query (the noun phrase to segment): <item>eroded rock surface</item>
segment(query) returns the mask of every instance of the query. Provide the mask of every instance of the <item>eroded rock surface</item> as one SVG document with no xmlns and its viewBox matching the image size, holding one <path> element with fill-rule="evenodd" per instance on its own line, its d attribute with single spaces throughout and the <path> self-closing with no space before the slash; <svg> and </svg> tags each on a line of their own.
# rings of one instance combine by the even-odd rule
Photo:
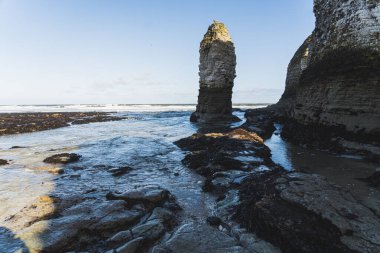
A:
<svg viewBox="0 0 380 253">
<path fill-rule="evenodd" d="M 204 224 L 186 224 L 176 231 L 168 241 L 164 243 L 164 245 L 154 248 L 153 253 L 163 253 L 167 252 L 176 253 L 191 253 L 198 252 L 221 253 L 225 252 L 234 253 L 248 253 L 249 251 L 240 246 L 237 240 L 214 228 Z"/>
<path fill-rule="evenodd" d="M 200 62 L 199 69 L 200 85 L 197 108 L 195 113 L 192 114 L 191 121 L 209 122 L 220 121 L 229 121 L 236 118 L 232 116 L 232 89 L 234 84 L 236 61 L 235 49 L 231 38 L 226 26 L 222 23 L 215 21 L 210 25 L 200 45 Z"/>
<path fill-rule="evenodd" d="M 282 133 L 284 137 L 298 143 L 306 143 L 317 147 L 338 149 L 343 147 L 340 142 L 339 138 L 367 144 L 371 147 L 358 147 L 365 155 L 372 154 L 380 158 L 380 152 L 374 152 L 373 147 L 380 146 L 380 76 L 377 72 L 380 68 L 380 1 L 358 0 L 349 0 L 328 1 L 314 0 L 314 10 L 316 18 L 316 26 L 311 36 L 307 38 L 295 54 L 289 65 L 285 91 L 280 101 L 275 107 L 285 115 L 286 119 Z"/>
<path fill-rule="evenodd" d="M 323 176 L 293 172 L 287 173 L 277 170 L 252 176 L 247 181 L 240 193 L 243 200 L 238 215 L 240 222 L 247 221 L 248 227 L 254 230 L 257 234 L 279 246 L 286 252 L 378 252 L 380 248 L 380 238 L 378 231 L 380 220 L 371 210 L 359 203 L 345 190 L 328 182 Z"/>
<path fill-rule="evenodd" d="M 175 143 L 183 149 L 190 152 L 183 161 L 188 167 L 205 176 L 206 180 L 203 189 L 217 196 L 217 200 L 215 208 L 217 217 L 212 217 L 212 223 L 231 234 L 238 240 L 245 250 L 261 252 L 279 252 L 278 247 L 284 252 L 378 252 L 380 248 L 380 238 L 378 232 L 380 225 L 380 220 L 376 212 L 356 200 L 346 189 L 330 183 L 327 179 L 319 175 L 296 172 L 290 172 L 273 163 L 270 157 L 270 151 L 259 138 L 250 138 L 246 136 L 259 136 L 245 130 L 237 129 L 229 133 L 215 133 L 193 135 Z M 248 230 L 246 231 L 236 224 L 234 220 Z M 234 138 L 238 131 L 240 138 Z"/>
<path fill-rule="evenodd" d="M 64 198 L 51 196 L 41 196 L 31 205 L 26 207 L 16 214 L 8 218 L 3 224 L 14 232 L 23 244 L 19 244 L 19 249 L 29 250 L 31 252 L 57 252 L 78 251 L 103 252 L 110 250 L 109 252 L 146 252 L 152 244 L 162 237 L 165 233 L 173 228 L 176 223 L 175 210 L 165 207 L 176 205 L 175 200 L 168 191 L 156 187 L 132 192 L 118 193 L 122 196 L 140 196 L 136 198 L 114 197 L 109 199 L 108 195 L 117 196 L 117 194 L 110 192 L 107 196 L 99 197 L 94 195 L 90 192 L 86 194 L 71 195 Z"/>
</svg>

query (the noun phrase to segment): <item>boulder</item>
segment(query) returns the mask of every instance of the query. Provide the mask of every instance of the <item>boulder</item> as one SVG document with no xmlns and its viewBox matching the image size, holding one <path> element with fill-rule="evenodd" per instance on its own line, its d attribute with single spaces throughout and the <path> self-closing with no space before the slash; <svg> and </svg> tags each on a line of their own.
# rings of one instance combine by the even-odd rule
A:
<svg viewBox="0 0 380 253">
<path fill-rule="evenodd" d="M 80 160 L 81 156 L 74 153 L 63 153 L 61 154 L 57 154 L 47 158 L 42 161 L 46 163 L 61 164 L 65 164 L 75 162 Z"/>
<path fill-rule="evenodd" d="M 172 253 L 192 253 L 197 252 L 220 253 L 224 252 L 239 253 L 248 253 L 248 251 L 239 245 L 239 242 L 235 238 L 231 237 L 224 233 L 212 227 L 205 224 L 200 224 L 190 223 L 182 226 L 173 234 L 169 240 L 158 246 L 154 248 L 152 252 L 155 253 L 171 252 Z"/>
<path fill-rule="evenodd" d="M 2 159 L 0 159 L 0 166 L 4 165 L 8 165 L 10 163 L 6 160 Z"/>
</svg>

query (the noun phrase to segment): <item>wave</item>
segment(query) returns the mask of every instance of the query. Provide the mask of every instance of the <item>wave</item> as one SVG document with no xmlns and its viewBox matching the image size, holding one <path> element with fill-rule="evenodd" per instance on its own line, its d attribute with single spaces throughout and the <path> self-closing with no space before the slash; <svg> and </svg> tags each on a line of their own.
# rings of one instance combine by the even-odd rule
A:
<svg viewBox="0 0 380 253">
<path fill-rule="evenodd" d="M 48 112 L 79 112 L 93 111 L 116 112 L 151 112 L 174 111 L 194 111 L 197 105 L 193 104 L 56 104 L 54 105 L 0 105 L 0 113 L 5 113 Z M 244 109 L 259 108 L 269 104 L 237 104 L 233 107 Z"/>
</svg>

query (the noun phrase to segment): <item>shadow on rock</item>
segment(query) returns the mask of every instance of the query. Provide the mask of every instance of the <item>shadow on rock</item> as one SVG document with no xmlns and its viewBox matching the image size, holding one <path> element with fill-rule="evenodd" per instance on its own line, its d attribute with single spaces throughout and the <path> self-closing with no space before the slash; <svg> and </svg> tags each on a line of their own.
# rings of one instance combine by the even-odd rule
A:
<svg viewBox="0 0 380 253">
<path fill-rule="evenodd" d="M 16 236 L 13 232 L 8 229 L 4 227 L 0 227 L 0 251 L 3 252 L 12 252 L 29 253 L 29 251 L 22 240 L 16 237 Z"/>
</svg>

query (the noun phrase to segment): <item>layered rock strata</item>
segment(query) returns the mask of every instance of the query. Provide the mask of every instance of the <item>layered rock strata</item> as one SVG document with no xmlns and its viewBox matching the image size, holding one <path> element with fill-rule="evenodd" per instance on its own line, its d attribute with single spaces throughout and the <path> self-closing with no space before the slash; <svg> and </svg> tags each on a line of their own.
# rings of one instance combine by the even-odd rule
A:
<svg viewBox="0 0 380 253">
<path fill-rule="evenodd" d="M 210 25 L 200 45 L 200 61 L 199 70 L 200 84 L 197 108 L 191 117 L 191 121 L 196 122 L 228 121 L 232 119 L 232 89 L 234 84 L 236 61 L 235 48 L 229 33 L 225 25 L 222 23 L 215 21 Z"/>
<path fill-rule="evenodd" d="M 333 148 L 337 150 L 344 148 L 349 148 L 346 141 L 353 141 L 369 144 L 369 146 L 361 146 L 349 145 L 353 150 L 358 149 L 369 155 L 380 151 L 374 148 L 380 144 L 380 77 L 379 73 L 380 65 L 380 2 L 369 0 L 333 0 L 326 1 L 314 0 L 314 11 L 316 19 L 316 26 L 314 31 L 305 41 L 297 51 L 289 64 L 285 91 L 280 101 L 274 107 L 279 114 L 285 117 L 285 123 L 282 134 L 286 138 L 298 143 L 305 143 L 324 148 Z M 250 121 L 254 122 L 255 118 L 251 117 Z"/>
</svg>

